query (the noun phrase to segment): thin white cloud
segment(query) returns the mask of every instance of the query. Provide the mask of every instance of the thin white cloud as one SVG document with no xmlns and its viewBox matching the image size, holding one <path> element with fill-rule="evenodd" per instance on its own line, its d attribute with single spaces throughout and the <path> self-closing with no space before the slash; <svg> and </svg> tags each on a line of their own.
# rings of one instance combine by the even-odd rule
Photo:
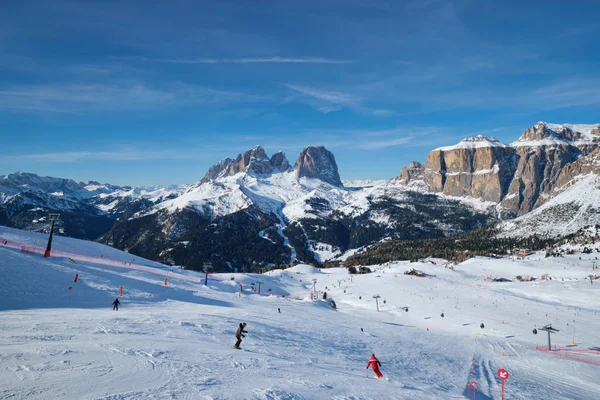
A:
<svg viewBox="0 0 600 400">
<path fill-rule="evenodd" d="M 168 58 L 156 58 L 156 59 L 145 57 L 130 57 L 128 58 L 142 61 L 163 63 L 176 64 L 343 64 L 354 63 L 356 60 L 350 60 L 332 59 L 320 57 L 283 57 L 275 56 L 273 57 L 239 58 L 202 58 L 190 59 Z"/>
<path fill-rule="evenodd" d="M 378 116 L 390 116 L 395 115 L 394 111 L 383 109 L 375 109 L 364 105 L 365 98 L 351 94 L 333 90 L 327 90 L 301 85 L 290 84 L 286 83 L 284 86 L 300 95 L 299 97 L 292 96 L 286 99 L 287 102 L 295 101 L 299 98 L 316 108 L 320 112 L 325 114 L 337 111 L 346 108 L 360 113 Z"/>
<path fill-rule="evenodd" d="M 0 163 L 11 163 L 17 161 L 21 161 L 45 163 L 72 163 L 84 161 L 136 161 L 159 160 L 192 159 L 198 159 L 204 157 L 196 152 L 166 151 L 121 150 L 118 151 L 95 151 L 61 152 L 39 153 L 12 155 L 4 156 L 0 159 Z"/>
<path fill-rule="evenodd" d="M 359 144 L 354 147 L 356 148 L 369 150 L 373 150 L 397 146 L 405 144 L 411 141 L 414 137 L 410 136 L 408 137 L 397 138 L 381 141 L 370 141 Z"/>
<path fill-rule="evenodd" d="M 194 105 L 218 105 L 231 103 L 266 101 L 268 97 L 240 92 L 214 89 L 200 86 L 176 83 L 164 88 L 156 88 L 137 83 L 113 85 L 98 83 L 88 84 L 52 84 L 30 85 L 14 85 L 5 89 L 0 89 L 0 109 L 27 111 L 40 111 L 66 113 L 79 113 L 89 111 L 152 109 L 159 107 Z"/>
</svg>

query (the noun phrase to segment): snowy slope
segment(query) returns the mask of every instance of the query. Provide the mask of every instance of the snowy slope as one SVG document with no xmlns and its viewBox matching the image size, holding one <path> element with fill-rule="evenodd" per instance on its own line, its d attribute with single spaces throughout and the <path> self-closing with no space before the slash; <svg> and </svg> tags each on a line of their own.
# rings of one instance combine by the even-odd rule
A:
<svg viewBox="0 0 600 400">
<path fill-rule="evenodd" d="M 293 221 L 302 218 L 326 217 L 332 210 L 346 204 L 352 196 L 352 192 L 316 179 L 306 178 L 296 178 L 294 171 L 264 175 L 242 172 L 235 175 L 194 185 L 179 197 L 158 204 L 151 209 L 134 217 L 140 217 L 148 215 L 164 210 L 173 213 L 186 208 L 191 208 L 203 215 L 210 218 L 231 214 L 254 205 L 265 213 L 274 213 Z M 323 199 L 330 204 L 325 210 L 317 210 L 310 206 L 310 200 L 314 198 Z"/>
<path fill-rule="evenodd" d="M 376 273 L 350 277 L 345 269 L 320 270 L 305 265 L 261 275 L 213 274 L 206 287 L 197 282 L 203 275 L 166 268 L 144 260 L 117 267 L 79 260 L 83 257 L 102 256 L 127 263 L 132 256 L 101 245 L 58 237 L 55 248 L 80 255 L 71 261 L 67 258 L 43 258 L 0 244 L 0 261 L 3 284 L 0 288 L 0 398 L 146 399 L 151 398 L 204 399 L 459 399 L 467 397 L 467 381 L 477 381 L 477 399 L 500 399 L 500 383 L 495 371 L 502 366 L 512 375 L 506 384 L 507 399 L 549 398 L 595 399 L 600 391 L 598 366 L 534 350 L 536 345 L 545 345 L 545 335 L 531 335 L 531 328 L 550 322 L 561 331 L 552 337 L 555 344 L 571 350 L 556 353 L 573 355 L 595 363 L 600 357 L 587 349 L 598 345 L 600 322 L 595 316 L 600 309 L 596 300 L 600 287 L 585 281 L 593 255 L 571 256 L 554 260 L 536 255 L 522 261 L 474 259 L 449 269 L 443 259 L 418 263 L 398 262 L 373 267 Z M 15 243 L 44 244 L 44 235 L 0 228 L 0 235 Z M 548 273 L 553 281 L 492 283 L 483 279 L 488 276 L 542 275 Z M 338 304 L 338 312 L 321 302 L 308 302 L 314 278 L 318 292 L 325 291 Z M 248 337 L 242 342 L 243 351 L 231 349 L 234 331 L 241 320 L 247 322 Z M 375 380 L 365 366 L 371 352 L 381 360 L 385 380 Z M 161 274 L 133 269 L 137 263 L 171 275 L 165 287 Z M 404 276 L 403 271 L 413 267 L 430 274 L 430 279 Z M 112 311 L 109 304 L 118 296 L 119 286 L 123 286 L 120 311 Z M 380 312 L 375 312 L 374 294 L 380 294 Z M 261 296 L 250 288 L 262 280 Z M 244 291 L 237 296 L 241 282 Z"/>
<path fill-rule="evenodd" d="M 593 174 L 579 176 L 562 192 L 537 209 L 516 219 L 502 222 L 498 226 L 501 232 L 500 237 L 526 237 L 534 235 L 550 238 L 558 238 L 575 233 L 586 227 L 600 224 L 600 176 Z"/>
</svg>

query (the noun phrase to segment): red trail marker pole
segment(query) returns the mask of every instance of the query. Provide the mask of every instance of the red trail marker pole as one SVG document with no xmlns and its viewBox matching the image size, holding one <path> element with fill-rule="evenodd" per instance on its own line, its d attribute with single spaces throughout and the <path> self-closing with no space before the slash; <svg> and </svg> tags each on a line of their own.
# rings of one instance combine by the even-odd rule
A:
<svg viewBox="0 0 600 400">
<path fill-rule="evenodd" d="M 502 400 L 504 400 L 504 384 L 505 380 L 509 378 L 509 374 L 506 370 L 501 368 L 497 372 L 502 382 Z"/>
</svg>

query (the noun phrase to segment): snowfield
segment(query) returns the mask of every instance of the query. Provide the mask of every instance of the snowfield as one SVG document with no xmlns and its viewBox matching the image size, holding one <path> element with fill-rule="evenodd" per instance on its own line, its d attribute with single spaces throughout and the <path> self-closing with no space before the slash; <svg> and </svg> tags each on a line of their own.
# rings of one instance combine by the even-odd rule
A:
<svg viewBox="0 0 600 400">
<path fill-rule="evenodd" d="M 260 274 L 209 274 L 208 286 L 203 285 L 204 274 L 165 266 L 92 242 L 55 237 L 53 247 L 59 256 L 48 258 L 22 251 L 20 245 L 45 247 L 47 236 L 0 227 L 0 399 L 468 399 L 467 382 L 477 381 L 477 399 L 500 399 L 500 381 L 495 371 L 504 367 L 510 374 L 505 387 L 507 399 L 600 399 L 600 301 L 600 279 L 591 284 L 588 278 L 600 253 L 578 254 L 561 258 L 546 258 L 536 253 L 523 260 L 475 258 L 451 268 L 444 260 L 431 259 L 416 263 L 400 261 L 372 267 L 372 274 L 350 276 L 346 269 L 320 270 L 306 265 Z M 551 353 L 535 350 L 547 342 L 545 331 L 533 336 L 532 329 L 549 323 L 561 331 L 551 337 L 558 350 Z M 365 368 L 372 352 L 381 360 L 384 379 L 376 380 L 372 371 Z M 235 327 L 246 321 L 248 333 L 240 350 L 233 349 Z M 323 290 L 337 305 L 336 311 L 324 301 L 310 302 L 313 280 L 321 298 Z M 496 278 L 514 279 L 518 275 L 538 278 L 530 282 L 491 282 Z M 110 309 L 122 285 L 121 310 Z M 423 278 L 403 274 L 412 267 L 427 274 Z M 377 313 L 374 295 L 380 295 Z"/>
</svg>

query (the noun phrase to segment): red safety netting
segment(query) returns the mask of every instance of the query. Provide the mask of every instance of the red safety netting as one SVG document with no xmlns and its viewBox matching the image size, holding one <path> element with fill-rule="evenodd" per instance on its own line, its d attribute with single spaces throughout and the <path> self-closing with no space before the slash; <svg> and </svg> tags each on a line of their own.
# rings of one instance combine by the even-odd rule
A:
<svg viewBox="0 0 600 400">
<path fill-rule="evenodd" d="M 58 250 L 51 250 L 51 257 L 66 258 L 78 262 L 83 262 L 114 267 L 141 271 L 165 277 L 169 279 L 178 279 L 195 283 L 204 283 L 204 277 L 197 277 L 181 274 L 167 270 L 162 270 L 158 268 L 145 266 L 134 262 L 135 258 L 132 258 L 132 262 L 111 259 L 103 256 L 93 256 Z M 24 253 L 43 256 L 46 249 L 40 246 L 28 244 L 24 244 L 7 240 L 0 237 L 0 246 L 4 246 L 17 249 Z M 284 294 L 262 289 L 261 294 L 287 298 L 302 298 L 304 294 Z M 231 281 L 243 287 L 247 285 L 243 282 L 221 278 L 216 276 L 211 273 L 210 281 L 224 282 Z M 252 287 L 255 292 L 257 292 L 256 288 Z"/>
<path fill-rule="evenodd" d="M 535 348 L 538 351 L 543 352 L 557 356 L 578 361 L 590 364 L 600 365 L 600 351 L 593 349 L 577 349 L 566 347 L 558 347 L 554 346 L 552 350 L 548 350 L 548 347 L 539 346 Z"/>
</svg>

